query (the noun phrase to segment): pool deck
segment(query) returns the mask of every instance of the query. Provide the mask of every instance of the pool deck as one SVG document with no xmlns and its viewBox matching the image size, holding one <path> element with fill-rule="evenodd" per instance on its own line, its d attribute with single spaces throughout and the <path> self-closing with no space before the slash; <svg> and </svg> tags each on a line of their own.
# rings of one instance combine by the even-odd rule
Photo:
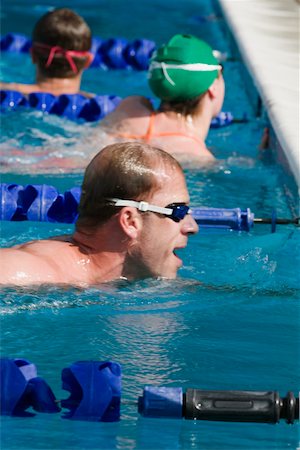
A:
<svg viewBox="0 0 300 450">
<path fill-rule="evenodd" d="M 279 145 L 284 153 L 290 169 L 300 189 L 300 159 L 299 136 L 299 33 L 300 24 L 299 19 L 300 0 L 218 0 L 224 16 L 237 44 L 241 56 L 253 80 L 276 135 Z"/>
</svg>

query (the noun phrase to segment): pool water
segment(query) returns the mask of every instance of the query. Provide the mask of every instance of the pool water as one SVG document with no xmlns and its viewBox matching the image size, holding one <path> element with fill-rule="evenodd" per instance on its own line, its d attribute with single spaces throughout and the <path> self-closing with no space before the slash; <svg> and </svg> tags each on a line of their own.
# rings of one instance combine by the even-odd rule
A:
<svg viewBox="0 0 300 450">
<path fill-rule="evenodd" d="M 300 229 L 292 225 L 277 226 L 277 233 L 271 234 L 269 225 L 255 224 L 250 233 L 202 229 L 181 252 L 184 263 L 177 280 L 148 280 L 131 283 L 118 282 L 87 289 L 40 287 L 33 289 L 3 289 L 1 293 L 1 356 L 25 358 L 37 364 L 39 375 L 46 379 L 58 399 L 68 398 L 68 393 L 61 388 L 61 370 L 78 360 L 114 360 L 122 364 L 123 382 L 120 423 L 75 422 L 61 419 L 61 414 L 38 414 L 32 418 L 1 417 L 1 444 L 3 449 L 156 449 L 167 450 L 296 449 L 299 439 L 298 425 L 289 426 L 283 422 L 277 425 L 212 422 L 142 418 L 137 411 L 137 400 L 145 385 L 192 387 L 210 390 L 276 390 L 283 396 L 289 391 L 299 392 L 300 354 L 299 309 Z M 240 72 L 241 61 L 228 61 L 225 65 L 226 97 L 223 109 L 240 118 L 246 112 L 249 121 L 210 131 L 207 142 L 220 161 L 215 168 L 201 172 L 185 170 L 192 205 L 231 208 L 250 208 L 256 217 L 269 217 L 275 207 L 279 217 L 292 217 L 297 211 L 298 199 L 294 183 L 272 159 L 261 159 L 258 150 L 263 128 L 269 123 L 266 117 L 256 117 L 245 91 Z M 199 19 L 200 14 L 212 15 L 214 2 L 201 0 L 178 1 L 175 8 L 171 1 L 131 2 L 90 0 L 84 3 L 78 0 L 67 4 L 83 15 L 92 26 L 94 34 L 103 37 L 147 38 L 159 43 L 178 31 L 191 32 L 210 41 L 215 48 L 229 52 L 223 20 L 202 24 Z M 41 117 L 34 111 L 28 115 L 21 112 L 3 114 L 1 145 L 5 152 L 12 148 L 28 151 L 54 146 L 61 153 L 81 148 L 95 124 L 78 124 L 53 116 Z M 146 74 L 142 72 L 118 71 L 102 72 L 97 68 L 85 72 L 83 88 L 100 94 L 109 93 L 123 96 L 135 93 L 151 95 L 146 85 Z M 1 177 L 1 182 L 23 184 L 50 184 L 61 192 L 81 184 L 83 172 L 52 174 L 23 174 L 26 156 L 18 160 L 12 155 Z M 1 246 L 9 246 L 29 240 L 73 232 L 71 225 L 28 222 L 1 222 Z M 30 34 L 31 25 L 50 5 L 45 2 L 29 5 L 28 0 L 10 2 L 3 0 L 2 15 L 2 34 L 10 31 Z M 2 79 L 26 82 L 33 73 L 27 56 L 4 54 L 1 61 Z M 18 60 L 25 68 L 21 71 L 12 62 Z M 59 6 L 59 1 L 52 1 L 51 6 Z"/>
</svg>

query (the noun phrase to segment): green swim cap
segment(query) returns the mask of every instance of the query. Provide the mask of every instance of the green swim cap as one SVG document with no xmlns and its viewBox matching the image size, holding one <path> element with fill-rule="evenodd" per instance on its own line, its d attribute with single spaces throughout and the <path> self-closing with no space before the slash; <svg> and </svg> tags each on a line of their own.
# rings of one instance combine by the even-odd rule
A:
<svg viewBox="0 0 300 450">
<path fill-rule="evenodd" d="M 218 75 L 218 71 L 221 67 L 213 54 L 212 48 L 205 42 L 191 35 L 177 34 L 170 39 L 168 43 L 163 46 L 156 51 L 151 59 L 148 75 L 149 85 L 154 94 L 162 100 L 173 101 L 181 101 L 193 98 L 205 92 L 211 85 Z"/>
</svg>

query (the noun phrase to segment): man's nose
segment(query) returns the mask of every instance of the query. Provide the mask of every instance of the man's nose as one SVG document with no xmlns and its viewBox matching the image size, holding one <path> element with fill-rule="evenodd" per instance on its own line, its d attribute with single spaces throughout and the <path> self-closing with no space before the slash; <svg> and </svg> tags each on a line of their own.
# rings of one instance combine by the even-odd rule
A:
<svg viewBox="0 0 300 450">
<path fill-rule="evenodd" d="M 185 234 L 196 234 L 199 230 L 199 228 L 195 220 L 190 213 L 184 219 L 182 222 L 182 232 Z"/>
</svg>

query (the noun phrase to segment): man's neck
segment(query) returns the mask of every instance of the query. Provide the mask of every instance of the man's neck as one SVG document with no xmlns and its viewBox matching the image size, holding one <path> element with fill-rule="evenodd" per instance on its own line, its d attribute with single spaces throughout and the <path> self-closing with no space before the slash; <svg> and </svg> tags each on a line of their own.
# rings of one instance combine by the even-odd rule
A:
<svg viewBox="0 0 300 450">
<path fill-rule="evenodd" d="M 39 90 L 39 91 L 46 92 L 50 93 L 54 95 L 69 94 L 75 94 L 79 92 L 80 88 L 81 76 L 79 75 L 73 78 L 48 78 L 38 75 L 36 80 L 36 84 Z"/>
<path fill-rule="evenodd" d="M 127 246 L 122 244 L 122 240 L 119 235 L 118 238 L 115 234 L 112 226 L 108 235 L 106 234 L 100 229 L 92 234 L 84 233 L 86 232 L 77 231 L 73 234 L 72 241 L 78 249 L 79 258 L 81 264 L 84 264 L 84 270 L 87 270 L 89 279 L 91 284 L 95 283 L 111 281 L 122 277 L 127 251 Z"/>
</svg>

